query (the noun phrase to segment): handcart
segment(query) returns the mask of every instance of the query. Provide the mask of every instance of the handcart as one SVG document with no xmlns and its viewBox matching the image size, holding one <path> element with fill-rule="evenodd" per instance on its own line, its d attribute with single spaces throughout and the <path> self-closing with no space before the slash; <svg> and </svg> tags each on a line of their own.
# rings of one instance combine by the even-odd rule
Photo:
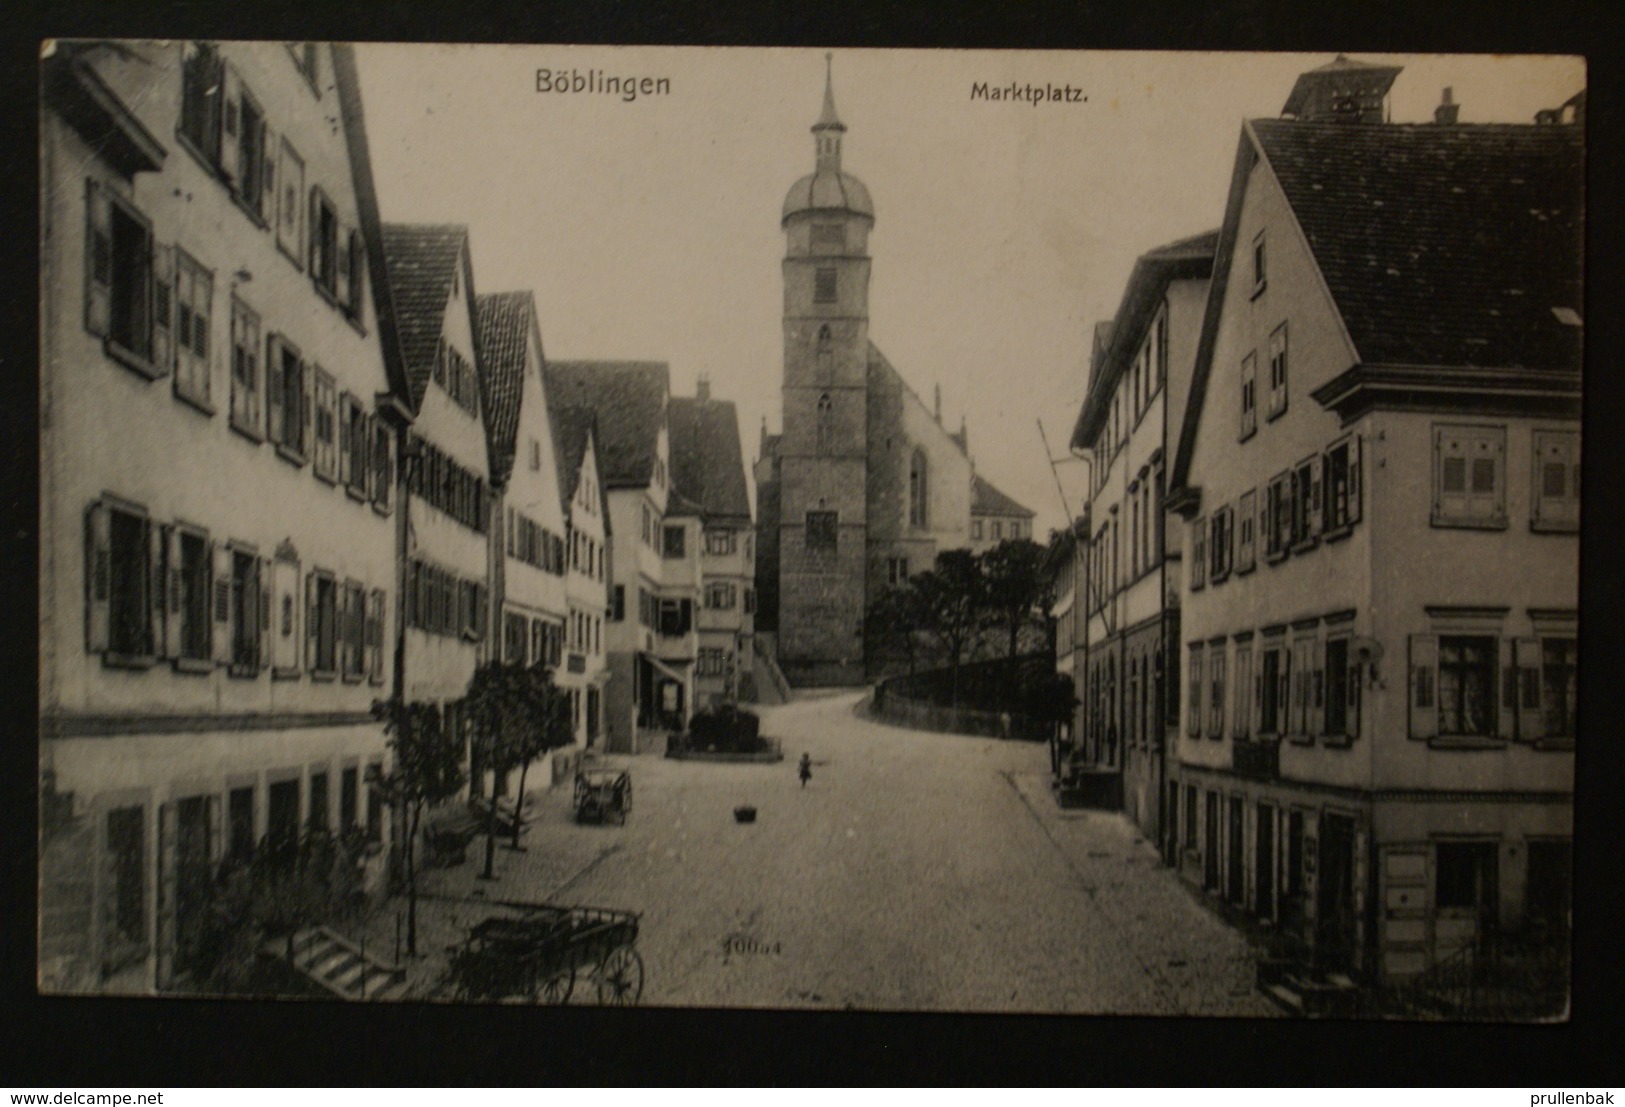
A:
<svg viewBox="0 0 1625 1107">
<path fill-rule="evenodd" d="M 470 928 L 462 945 L 454 951 L 448 972 L 457 999 L 505 1002 L 528 1002 L 560 1005 L 569 1002 L 579 976 L 591 979 L 598 1004 L 634 1006 L 641 995 L 644 976 L 643 962 L 636 949 L 639 915 L 634 912 L 598 907 L 566 906 L 498 901 L 492 905 L 507 908 L 513 913 L 490 916 Z"/>
<path fill-rule="evenodd" d="M 576 773 L 574 788 L 574 807 L 576 822 L 582 822 L 590 820 L 602 823 L 613 814 L 622 826 L 632 808 L 633 793 L 631 777 L 629 771 L 604 768 L 584 768 Z"/>
</svg>

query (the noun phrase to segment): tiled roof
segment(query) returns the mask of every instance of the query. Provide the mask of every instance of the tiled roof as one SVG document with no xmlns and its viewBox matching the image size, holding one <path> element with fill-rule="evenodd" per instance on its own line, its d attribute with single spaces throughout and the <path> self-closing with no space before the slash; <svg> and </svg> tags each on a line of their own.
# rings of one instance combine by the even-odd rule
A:
<svg viewBox="0 0 1625 1107">
<path fill-rule="evenodd" d="M 590 408 L 596 415 L 601 476 L 606 487 L 643 487 L 652 479 L 660 428 L 664 423 L 670 371 L 666 363 L 622 361 L 548 361 L 544 371 L 551 404 Z"/>
<path fill-rule="evenodd" d="M 385 223 L 382 228 L 383 245 L 401 351 L 412 392 L 413 405 L 420 403 L 433 369 L 443 328 L 445 309 L 452 281 L 467 240 L 467 228 L 460 225 L 413 225 Z"/>
<path fill-rule="evenodd" d="M 482 398 L 487 428 L 491 478 L 494 484 L 505 485 L 512 469 L 523 394 L 528 335 L 534 314 L 533 296 L 528 290 L 479 295 L 475 300 L 475 336 L 478 367 L 482 383 Z"/>
<path fill-rule="evenodd" d="M 593 430 L 595 418 L 592 409 L 585 407 L 566 407 L 554 401 L 550 405 L 552 439 L 560 488 L 561 503 L 567 511 L 579 483 L 581 469 L 587 445 Z"/>
<path fill-rule="evenodd" d="M 731 518 L 750 521 L 750 509 L 736 409 L 731 401 L 690 398 L 672 398 L 669 412 L 670 442 L 673 483 L 682 494 L 698 502 L 709 518 Z"/>
<path fill-rule="evenodd" d="M 1583 203 L 1583 133 L 1578 127 L 1515 125 L 1360 125 L 1259 120 L 1250 124 L 1292 207 L 1363 363 L 1546 369 L 1579 371 L 1581 331 L 1558 320 L 1553 308 L 1582 311 Z"/>
<path fill-rule="evenodd" d="M 973 475 L 971 515 L 1021 516 L 1031 518 L 1036 514 L 995 487 L 980 475 Z"/>
</svg>

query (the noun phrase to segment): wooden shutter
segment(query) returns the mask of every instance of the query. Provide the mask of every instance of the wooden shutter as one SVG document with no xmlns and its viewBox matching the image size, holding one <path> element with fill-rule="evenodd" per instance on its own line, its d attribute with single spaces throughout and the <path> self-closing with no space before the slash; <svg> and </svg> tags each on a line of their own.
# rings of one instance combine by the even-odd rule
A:
<svg viewBox="0 0 1625 1107">
<path fill-rule="evenodd" d="M 273 333 L 267 338 L 265 376 L 266 380 L 268 420 L 267 435 L 274 443 L 283 444 L 286 427 L 285 396 L 283 357 L 284 340 L 281 335 Z"/>
<path fill-rule="evenodd" d="M 86 197 L 87 214 L 85 272 L 85 327 L 94 335 L 105 338 L 110 331 L 113 270 L 112 253 L 112 202 L 105 186 L 94 180 L 87 180 Z"/>
<path fill-rule="evenodd" d="M 1277 651 L 1279 659 L 1277 689 L 1277 733 L 1284 735 L 1292 732 L 1293 716 L 1291 694 L 1293 686 L 1292 679 L 1294 668 L 1292 650 L 1284 641 Z"/>
<path fill-rule="evenodd" d="M 277 226 L 277 192 L 276 169 L 279 149 L 275 132 L 268 124 L 263 124 L 262 129 L 261 177 L 258 209 L 261 219 L 273 229 Z"/>
<path fill-rule="evenodd" d="M 149 615 L 149 640 L 151 652 L 158 657 L 175 656 L 168 651 L 167 618 L 167 579 L 165 553 L 168 547 L 167 533 L 169 529 L 149 520 L 145 524 L 148 554 L 147 573 L 147 603 Z"/>
<path fill-rule="evenodd" d="M 219 665 L 230 664 L 232 643 L 231 595 L 233 562 L 231 552 L 224 543 L 211 543 L 211 586 L 210 618 L 213 660 Z"/>
<path fill-rule="evenodd" d="M 1533 741 L 1544 736 L 1542 692 L 1542 652 L 1540 640 L 1535 638 L 1519 638 L 1514 643 L 1515 654 L 1517 725 L 1517 739 L 1524 741 Z"/>
<path fill-rule="evenodd" d="M 184 615 L 182 608 L 182 596 L 184 588 L 183 549 L 181 530 L 175 526 L 164 526 L 164 533 L 165 564 L 163 600 L 166 609 L 165 636 L 162 657 L 177 658 L 182 656 L 184 645 L 182 638 Z"/>
<path fill-rule="evenodd" d="M 341 305 L 348 306 L 350 295 L 350 261 L 349 257 L 350 235 L 347 228 L 340 224 L 336 231 L 335 290 L 335 297 Z"/>
<path fill-rule="evenodd" d="M 86 514 L 86 649 L 91 652 L 102 652 L 108 650 L 110 635 L 110 601 L 111 567 L 110 514 L 106 505 L 98 500 L 90 505 Z"/>
<path fill-rule="evenodd" d="M 361 430 L 363 436 L 361 452 L 363 464 L 361 487 L 364 494 L 369 500 L 377 499 L 377 490 L 382 474 L 374 456 L 375 452 L 375 431 L 377 424 L 377 417 L 370 413 L 363 416 Z"/>
<path fill-rule="evenodd" d="M 298 584 L 299 576 L 297 563 L 277 558 L 271 565 L 272 606 L 271 617 L 271 633 L 272 639 L 271 656 L 274 667 L 282 671 L 297 671 L 299 667 L 298 622 L 296 615 L 299 605 Z M 285 621 L 283 616 L 285 610 L 288 614 Z"/>
<path fill-rule="evenodd" d="M 155 945 L 157 982 L 160 987 L 167 986 L 173 978 L 174 968 L 177 876 L 176 869 L 176 805 L 166 802 L 158 807 L 157 873 L 156 888 L 156 938 Z"/>
<path fill-rule="evenodd" d="M 320 657 L 319 644 L 319 626 L 320 622 L 319 599 L 319 584 L 317 574 L 313 571 L 305 575 L 306 616 L 305 627 L 305 639 L 306 669 L 310 672 L 317 671 Z"/>
<path fill-rule="evenodd" d="M 271 667 L 273 635 L 272 629 L 273 619 L 272 562 L 266 558 L 259 558 L 257 563 L 258 571 L 258 593 L 256 598 L 258 611 L 258 641 L 259 667 L 262 671 Z"/>
<path fill-rule="evenodd" d="M 416 593 L 418 573 L 418 564 L 414 561 L 409 561 L 406 567 L 403 601 L 405 626 L 416 626 L 418 606 Z"/>
<path fill-rule="evenodd" d="M 338 663 L 341 674 L 348 676 L 356 672 L 358 659 L 355 655 L 356 649 L 354 635 L 354 628 L 359 618 L 352 602 L 354 589 L 346 582 L 336 585 L 337 597 L 337 616 L 336 623 L 338 639 Z"/>
<path fill-rule="evenodd" d="M 1348 438 L 1347 498 L 1348 504 L 1346 522 L 1351 523 L 1359 522 L 1361 503 L 1361 436 L 1357 432 Z"/>
<path fill-rule="evenodd" d="M 368 596 L 367 637 L 369 649 L 365 666 L 371 684 L 381 684 L 383 680 L 383 667 L 384 611 L 385 595 L 382 589 L 373 589 Z"/>
<path fill-rule="evenodd" d="M 297 448 L 307 458 L 311 456 L 313 438 L 314 386 L 315 364 L 307 361 L 301 363 L 301 417 Z"/>
<path fill-rule="evenodd" d="M 1362 668 L 1352 644 L 1348 654 L 1347 670 L 1345 722 L 1345 735 L 1351 739 L 1358 738 L 1360 733 L 1361 679 Z"/>
<path fill-rule="evenodd" d="M 177 266 L 175 248 L 154 243 L 151 251 L 152 281 L 150 285 L 152 300 L 152 335 L 151 346 L 153 367 L 158 375 L 167 375 L 174 366 L 175 350 L 173 338 L 177 296 L 176 279 Z"/>
<path fill-rule="evenodd" d="M 1307 525 L 1307 534 L 1312 537 L 1321 534 L 1324 515 L 1324 472 L 1323 459 L 1319 454 L 1309 460 L 1309 486 L 1306 497 L 1308 514 Z"/>
<path fill-rule="evenodd" d="M 1409 691 L 1410 737 L 1415 738 L 1432 738 L 1438 735 L 1438 705 L 1437 700 L 1439 641 L 1435 635 L 1411 635 L 1409 641 L 1410 658 Z"/>
<path fill-rule="evenodd" d="M 240 77 L 233 66 L 227 63 L 222 66 L 220 95 L 223 114 L 223 131 L 219 155 L 219 166 L 224 176 L 235 188 L 238 184 L 241 170 L 240 161 L 240 138 L 243 125 L 242 114 L 242 87 Z"/>
<path fill-rule="evenodd" d="M 1508 638 L 1498 638 L 1496 678 L 1492 684 L 1491 699 L 1495 706 L 1495 735 L 1507 741 L 1515 737 L 1518 706 L 1518 672 L 1515 664 L 1513 640 Z"/>
<path fill-rule="evenodd" d="M 336 409 L 336 436 L 338 443 L 338 483 L 347 485 L 350 483 L 351 469 L 351 455 L 350 446 L 351 432 L 349 416 L 350 406 L 350 393 L 344 392 L 340 396 Z"/>
<path fill-rule="evenodd" d="M 1327 685 L 1325 665 L 1324 644 L 1318 639 L 1310 644 L 1308 652 L 1311 659 L 1311 667 L 1305 678 L 1308 721 L 1308 734 L 1319 735 L 1324 732 L 1325 700 Z"/>
</svg>

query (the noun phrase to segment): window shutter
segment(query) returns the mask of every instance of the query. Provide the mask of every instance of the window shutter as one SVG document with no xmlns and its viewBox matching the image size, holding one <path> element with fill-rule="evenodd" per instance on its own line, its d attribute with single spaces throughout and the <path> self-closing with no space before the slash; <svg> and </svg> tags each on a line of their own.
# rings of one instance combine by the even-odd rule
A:
<svg viewBox="0 0 1625 1107">
<path fill-rule="evenodd" d="M 173 324 L 176 296 L 176 263 L 175 248 L 154 243 L 151 252 L 153 279 L 150 285 L 152 300 L 152 362 L 158 375 L 168 375 L 174 364 Z"/>
<path fill-rule="evenodd" d="M 87 212 L 85 274 L 85 326 L 89 332 L 104 338 L 109 334 L 112 290 L 112 202 L 106 188 L 95 180 L 87 180 L 86 200 Z"/>
<path fill-rule="evenodd" d="M 242 89 L 240 76 L 229 63 L 222 66 L 221 101 L 223 112 L 223 134 L 219 154 L 219 166 L 224 176 L 234 187 L 238 185 L 241 167 L 240 135 L 243 124 L 242 117 Z"/>
<path fill-rule="evenodd" d="M 266 365 L 268 427 L 268 437 L 274 442 L 281 445 L 284 441 L 286 422 L 283 353 L 283 338 L 278 334 L 272 334 L 267 338 Z"/>
<path fill-rule="evenodd" d="M 277 194 L 276 169 L 279 149 L 275 132 L 268 124 L 262 124 L 262 135 L 261 177 L 258 208 L 261 219 L 271 228 L 277 227 Z"/>
<path fill-rule="evenodd" d="M 1410 737 L 1415 738 L 1432 738 L 1438 735 L 1437 678 L 1439 643 L 1436 635 L 1412 635 L 1409 640 L 1410 660 L 1409 691 Z"/>
<path fill-rule="evenodd" d="M 314 385 L 315 365 L 309 361 L 301 363 L 300 371 L 302 384 L 300 402 L 302 406 L 297 445 L 298 450 L 307 458 L 311 456 L 313 437 Z"/>
<path fill-rule="evenodd" d="M 313 278 L 320 281 L 322 276 L 318 263 L 321 238 L 321 199 L 319 189 L 313 186 L 308 194 L 307 243 L 308 271 Z"/>
<path fill-rule="evenodd" d="M 1319 736 L 1324 730 L 1326 677 L 1324 647 L 1323 643 L 1317 641 L 1310 647 L 1311 668 L 1305 679 L 1308 705 L 1308 733 Z"/>
<path fill-rule="evenodd" d="M 315 572 L 308 572 L 305 577 L 306 617 L 305 625 L 306 663 L 307 671 L 314 672 L 318 669 L 319 651 L 319 624 L 320 620 L 318 579 Z"/>
<path fill-rule="evenodd" d="M 1348 438 L 1347 509 L 1347 522 L 1352 523 L 1358 522 L 1360 518 L 1361 498 L 1361 437 L 1357 432 Z"/>
<path fill-rule="evenodd" d="M 340 484 L 349 485 L 351 478 L 351 457 L 350 394 L 346 392 L 341 394 L 336 409 L 337 438 L 338 442 L 338 480 Z"/>
<path fill-rule="evenodd" d="M 337 229 L 336 238 L 337 256 L 335 266 L 335 294 L 339 304 L 347 306 L 350 302 L 350 235 L 347 228 L 341 226 Z"/>
<path fill-rule="evenodd" d="M 1324 471 L 1323 458 L 1317 454 L 1309 461 L 1309 487 L 1307 495 L 1308 509 L 1307 532 L 1310 537 L 1317 536 L 1321 533 L 1324 515 Z"/>
<path fill-rule="evenodd" d="M 1538 638 L 1520 638 L 1515 641 L 1516 707 L 1518 713 L 1517 738 L 1523 741 L 1532 741 L 1544 737 L 1544 724 L 1542 694 L 1542 648 Z"/>
<path fill-rule="evenodd" d="M 212 574 L 211 579 L 211 613 L 212 655 L 216 664 L 225 665 L 231 662 L 232 640 L 231 597 L 233 562 L 232 553 L 224 543 L 211 543 Z"/>
<path fill-rule="evenodd" d="M 377 625 L 380 601 L 379 593 L 375 590 L 366 594 L 363 630 L 363 669 L 370 681 L 376 683 L 378 672 L 378 632 Z"/>
<path fill-rule="evenodd" d="M 146 525 L 148 540 L 148 581 L 147 600 L 149 612 L 149 635 L 150 649 L 159 658 L 175 656 L 168 651 L 167 616 L 167 576 L 165 554 L 168 547 L 168 532 L 171 528 L 149 521 Z"/>
<path fill-rule="evenodd" d="M 382 461 L 383 469 L 377 500 L 386 511 L 391 508 L 395 476 L 395 451 L 396 447 L 395 436 L 386 430 L 383 439 Z"/>
<path fill-rule="evenodd" d="M 177 526 L 164 526 L 165 570 L 164 578 L 167 586 L 163 591 L 166 610 L 165 635 L 162 657 L 178 658 L 183 654 L 182 631 L 184 620 L 182 609 L 182 595 L 184 579 L 182 564 L 183 559 L 181 533 Z"/>
<path fill-rule="evenodd" d="M 1291 732 L 1293 720 L 1291 693 L 1293 686 L 1293 652 L 1284 645 L 1278 650 L 1279 662 L 1276 696 L 1277 700 L 1277 733 L 1284 735 Z"/>
<path fill-rule="evenodd" d="M 359 321 L 364 317 L 363 302 L 366 277 L 366 257 L 364 240 L 359 230 L 352 229 L 350 233 L 349 256 L 349 294 L 348 305 L 354 318 Z"/>
<path fill-rule="evenodd" d="M 1251 677 L 1252 689 L 1252 705 L 1250 722 L 1251 728 L 1256 728 L 1259 733 L 1263 734 L 1263 722 L 1262 701 L 1264 674 L 1264 666 L 1263 661 L 1267 651 L 1260 650 L 1257 659 L 1257 666 Z M 1246 694 L 1244 689 L 1242 694 Z"/>
<path fill-rule="evenodd" d="M 262 671 L 270 669 L 272 646 L 272 563 L 268 558 L 257 558 L 257 594 L 255 599 L 257 618 L 258 668 Z"/>
</svg>

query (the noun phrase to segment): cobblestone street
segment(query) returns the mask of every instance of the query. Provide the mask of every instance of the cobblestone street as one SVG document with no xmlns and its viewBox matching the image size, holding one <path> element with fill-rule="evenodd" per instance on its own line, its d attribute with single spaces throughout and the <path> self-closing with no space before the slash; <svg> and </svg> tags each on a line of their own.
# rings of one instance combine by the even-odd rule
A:
<svg viewBox="0 0 1625 1107">
<path fill-rule="evenodd" d="M 635 808 L 625 827 L 573 824 L 567 786 L 536 792 L 540 813 L 523 853 L 498 852 L 496 883 L 479 881 L 482 839 L 461 868 L 425 873 L 419 948 L 428 956 L 413 969 L 414 992 L 430 993 L 447 945 L 485 911 L 480 899 L 535 899 L 633 909 L 643 913 L 639 948 L 648 969 L 643 1003 L 665 1005 L 1268 1016 L 1276 1011 L 1255 989 L 1246 941 L 1195 901 L 1127 822 L 1114 815 L 1057 810 L 1049 795 L 1043 746 L 916 732 L 856 718 L 857 693 L 813 696 L 763 712 L 763 732 L 782 739 L 786 761 L 775 765 L 684 763 L 651 755 L 624 759 L 635 780 Z M 378 949 L 393 940 L 394 912 L 382 912 L 369 939 Z M 794 762 L 805 750 L 813 759 L 813 781 L 802 791 Z M 731 809 L 744 802 L 760 809 L 755 824 L 736 824 Z"/>
</svg>

